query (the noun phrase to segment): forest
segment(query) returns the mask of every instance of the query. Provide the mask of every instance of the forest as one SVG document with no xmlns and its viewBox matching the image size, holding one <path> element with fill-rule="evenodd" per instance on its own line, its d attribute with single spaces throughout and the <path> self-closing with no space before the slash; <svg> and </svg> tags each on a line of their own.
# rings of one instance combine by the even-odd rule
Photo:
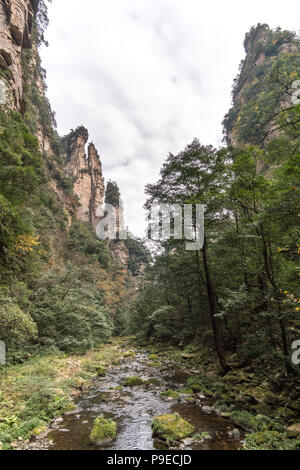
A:
<svg viewBox="0 0 300 470">
<path fill-rule="evenodd" d="M 49 422 L 72 409 L 71 390 L 82 390 L 116 361 L 113 345 L 125 341 L 123 358 L 130 357 L 135 348 L 145 348 L 152 356 L 153 367 L 164 358 L 181 361 L 201 371 L 188 381 L 187 389 L 215 398 L 218 410 L 249 434 L 245 446 L 252 449 L 300 449 L 299 426 L 295 431 L 286 429 L 298 423 L 300 411 L 300 375 L 299 362 L 300 318 L 299 262 L 300 248 L 300 102 L 291 84 L 300 79 L 300 41 L 296 34 L 278 29 L 273 31 L 266 25 L 257 25 L 246 35 L 245 44 L 255 44 L 242 63 L 232 91 L 233 105 L 224 119 L 224 139 L 222 148 L 205 145 L 196 138 L 176 155 L 169 154 L 163 163 L 158 181 L 147 185 L 145 211 L 148 215 L 153 204 L 202 204 L 205 208 L 205 235 L 202 250 L 186 251 L 186 240 L 170 239 L 146 243 L 131 236 L 122 247 L 129 256 L 126 268 L 114 257 L 111 243 L 98 240 L 92 224 L 76 218 L 77 199 L 72 178 L 66 172 L 66 148 L 82 129 L 77 129 L 61 139 L 56 130 L 54 114 L 44 92 L 46 85 L 37 47 L 25 49 L 22 59 L 26 108 L 19 110 L 0 106 L 0 340 L 6 344 L 6 364 L 0 367 L 0 449 L 17 448 L 16 443 L 44 431 Z M 42 42 L 47 21 L 46 6 L 43 1 L 33 32 L 35 44 Z M 120 193 L 117 183 L 109 181 L 106 186 L 106 202 L 118 207 Z M 51 143 L 52 152 L 45 151 L 39 146 L 38 133 L 40 126 Z M 0 77 L 8 84 L 11 79 L 8 69 L 1 66 Z M 64 197 L 59 199 L 53 188 L 53 181 Z M 255 61 L 260 53 L 266 59 L 258 65 Z M 257 33 L 264 33 L 264 40 L 255 41 Z M 71 366 L 75 368 L 75 375 L 69 376 Z"/>
</svg>

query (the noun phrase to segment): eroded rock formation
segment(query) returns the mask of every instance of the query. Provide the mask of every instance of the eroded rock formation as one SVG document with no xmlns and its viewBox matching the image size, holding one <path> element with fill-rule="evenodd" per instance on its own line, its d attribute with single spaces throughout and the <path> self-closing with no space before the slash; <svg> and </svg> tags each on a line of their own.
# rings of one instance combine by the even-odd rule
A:
<svg viewBox="0 0 300 470">
<path fill-rule="evenodd" d="M 66 153 L 66 174 L 73 179 L 74 183 L 73 191 L 78 198 L 77 216 L 80 221 L 90 222 L 95 228 L 99 220 L 96 214 L 98 207 L 103 204 L 105 189 L 102 171 L 102 165 L 97 151 L 94 144 L 90 143 L 86 152 L 86 147 L 88 140 L 88 131 L 84 127 L 80 127 L 63 139 Z"/>
<path fill-rule="evenodd" d="M 4 88 L 5 104 L 10 108 L 21 113 L 26 121 L 29 101 L 31 108 L 31 114 L 29 121 L 34 116 L 31 128 L 38 139 L 41 151 L 45 159 L 49 178 L 49 183 L 63 206 L 70 227 L 74 218 L 92 224 L 95 229 L 100 219 L 96 216 L 98 207 L 103 205 L 105 192 L 105 188 L 101 162 L 96 148 L 93 143 L 88 144 L 88 130 L 81 126 L 62 139 L 56 134 L 54 126 L 54 114 L 46 97 L 45 74 L 41 66 L 38 50 L 40 22 L 34 22 L 39 13 L 45 6 L 41 0 L 0 0 L 0 86 Z M 127 269 L 129 253 L 125 241 L 117 240 L 109 243 L 110 250 L 115 258 Z M 63 150 L 58 149 L 62 143 Z"/>
</svg>

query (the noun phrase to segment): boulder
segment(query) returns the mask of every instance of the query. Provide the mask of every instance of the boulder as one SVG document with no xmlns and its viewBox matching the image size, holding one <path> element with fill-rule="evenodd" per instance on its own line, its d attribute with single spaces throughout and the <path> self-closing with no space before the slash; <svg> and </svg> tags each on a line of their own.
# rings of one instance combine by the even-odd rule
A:
<svg viewBox="0 0 300 470">
<path fill-rule="evenodd" d="M 162 415 L 155 418 L 152 422 L 153 437 L 158 437 L 163 440 L 170 444 L 171 444 L 175 441 L 179 441 L 186 438 L 190 437 L 193 433 L 195 429 L 193 425 L 188 422 L 180 417 L 179 413 L 173 413 L 175 414 Z"/>
<path fill-rule="evenodd" d="M 292 425 L 287 428 L 289 430 L 287 431 L 295 432 L 300 434 L 300 422 L 298 423 L 296 423 Z"/>
<path fill-rule="evenodd" d="M 110 419 L 106 419 L 100 416 L 95 420 L 93 428 L 90 437 L 91 442 L 98 447 L 104 447 L 108 445 L 113 442 L 116 438 L 117 430 L 117 426 L 114 421 Z"/>
</svg>

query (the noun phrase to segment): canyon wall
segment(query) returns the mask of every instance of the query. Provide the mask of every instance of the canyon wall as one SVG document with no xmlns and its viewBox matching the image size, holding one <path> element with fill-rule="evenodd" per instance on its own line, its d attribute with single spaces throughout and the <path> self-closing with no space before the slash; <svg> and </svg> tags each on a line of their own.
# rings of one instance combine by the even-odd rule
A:
<svg viewBox="0 0 300 470">
<path fill-rule="evenodd" d="M 23 81 L 22 58 L 22 53 L 24 50 L 32 47 L 32 41 L 33 21 L 38 7 L 39 1 L 22 0 L 1 0 L 0 5 L 0 62 L 1 78 L 7 86 L 7 97 L 11 107 L 21 111 L 23 106 Z"/>
<path fill-rule="evenodd" d="M 232 106 L 224 121 L 224 129 L 225 139 L 228 145 L 237 146 L 247 144 L 259 145 L 263 147 L 272 139 L 278 135 L 277 127 L 274 123 L 277 111 L 286 108 L 291 104 L 290 89 L 298 67 L 296 60 L 300 55 L 299 39 L 295 33 L 279 29 L 271 30 L 267 24 L 258 24 L 246 34 L 244 44 L 246 55 L 240 66 L 240 71 L 234 82 L 232 94 L 233 101 Z"/>
<path fill-rule="evenodd" d="M 99 219 L 96 214 L 97 209 L 104 201 L 105 188 L 101 162 L 96 147 L 91 143 L 87 146 L 89 134 L 86 128 L 80 127 L 62 139 L 58 137 L 53 127 L 54 114 L 46 97 L 45 73 L 41 66 L 38 52 L 39 28 L 34 21 L 38 13 L 39 6 L 43 7 L 41 0 L 1 0 L 0 5 L 0 75 L 2 90 L 5 100 L 5 104 L 10 108 L 21 113 L 27 121 L 29 112 L 33 115 L 30 119 L 34 121 L 33 130 L 39 141 L 41 151 L 50 169 L 48 174 L 51 186 L 59 199 L 63 203 L 70 225 L 74 216 L 79 220 L 91 223 L 95 229 Z M 72 195 L 66 191 L 62 182 L 67 177 L 72 183 Z M 62 155 L 63 167 L 57 162 L 57 146 L 62 143 Z M 120 261 L 125 262 L 123 253 Z M 116 250 L 111 250 L 114 254 L 118 257 Z"/>
</svg>

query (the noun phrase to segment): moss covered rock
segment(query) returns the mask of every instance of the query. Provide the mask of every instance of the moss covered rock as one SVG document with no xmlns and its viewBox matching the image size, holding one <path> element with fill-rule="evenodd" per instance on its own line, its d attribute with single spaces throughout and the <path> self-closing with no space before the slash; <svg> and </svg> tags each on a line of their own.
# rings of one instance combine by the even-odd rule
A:
<svg viewBox="0 0 300 470">
<path fill-rule="evenodd" d="M 151 360 L 155 360 L 154 361 L 158 360 L 158 355 L 156 354 L 151 354 L 147 357 Z"/>
<path fill-rule="evenodd" d="M 102 365 L 98 367 L 97 371 L 97 375 L 100 377 L 104 377 L 107 373 L 107 369 L 103 366 Z"/>
<path fill-rule="evenodd" d="M 169 444 L 175 441 L 179 441 L 183 439 L 191 436 L 195 430 L 193 426 L 185 420 L 181 418 L 178 413 L 159 416 L 153 419 L 152 423 L 153 437 L 158 437 L 164 440 Z"/>
<path fill-rule="evenodd" d="M 151 361 L 150 363 L 149 361 L 149 366 L 152 367 L 161 367 L 162 364 L 158 361 Z"/>
<path fill-rule="evenodd" d="M 132 357 L 133 357 L 137 354 L 133 351 L 129 350 L 124 352 L 124 356 L 125 358 Z"/>
<path fill-rule="evenodd" d="M 212 440 L 213 438 L 209 432 L 201 432 L 203 433 L 195 434 L 194 436 L 195 440 L 199 442 L 202 442 L 206 440 Z"/>
<path fill-rule="evenodd" d="M 131 376 L 126 378 L 123 384 L 126 387 L 130 387 L 142 385 L 145 383 L 144 380 L 137 376 Z"/>
<path fill-rule="evenodd" d="M 177 400 L 179 399 L 179 395 L 176 391 L 172 390 L 169 390 L 162 392 L 160 395 L 161 398 L 166 401 Z"/>
<path fill-rule="evenodd" d="M 116 438 L 117 430 L 117 426 L 114 421 L 110 419 L 106 419 L 102 417 L 98 417 L 95 421 L 90 437 L 91 442 L 95 445 L 99 447 L 104 447 L 108 445 L 113 442 Z"/>
<path fill-rule="evenodd" d="M 300 422 L 298 423 L 296 423 L 289 427 L 288 426 L 288 431 L 295 432 L 299 434 L 300 434 Z"/>
</svg>

